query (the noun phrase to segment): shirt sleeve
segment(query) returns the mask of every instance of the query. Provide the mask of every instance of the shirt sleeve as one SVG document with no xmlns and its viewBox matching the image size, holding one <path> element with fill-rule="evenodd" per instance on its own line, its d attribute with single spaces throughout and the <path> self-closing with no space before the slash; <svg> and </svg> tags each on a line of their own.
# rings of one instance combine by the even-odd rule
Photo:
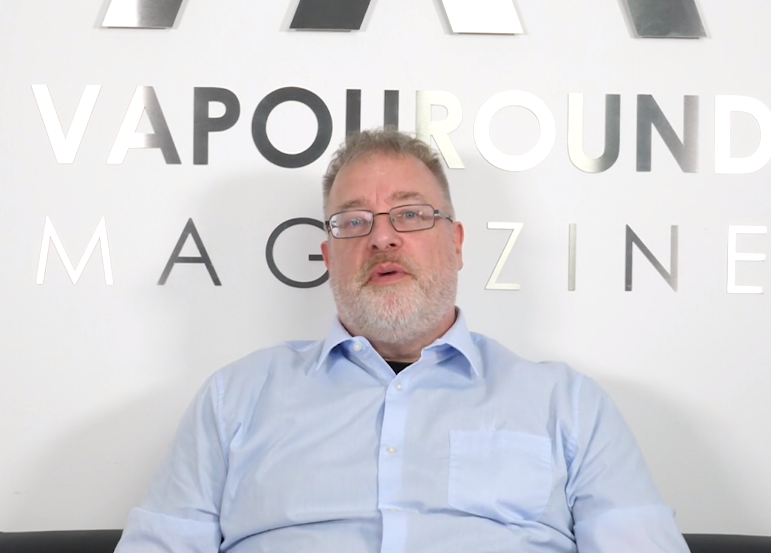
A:
<svg viewBox="0 0 771 553">
<path fill-rule="evenodd" d="M 579 553 L 617 553 L 623 551 L 633 551 L 637 553 L 689 553 L 688 547 L 674 522 L 674 510 L 663 505 L 641 452 L 629 428 L 610 398 L 590 379 L 584 377 L 577 392 L 574 415 L 575 419 L 573 456 L 568 461 L 568 476 L 567 493 L 574 520 L 574 533 Z"/>
<path fill-rule="evenodd" d="M 153 479 L 140 508 L 132 509 L 115 553 L 217 553 L 222 538 L 219 520 L 221 502 L 227 471 L 227 459 L 218 418 L 220 397 L 215 374 L 204 386 L 184 415 L 171 448 Z"/>
</svg>

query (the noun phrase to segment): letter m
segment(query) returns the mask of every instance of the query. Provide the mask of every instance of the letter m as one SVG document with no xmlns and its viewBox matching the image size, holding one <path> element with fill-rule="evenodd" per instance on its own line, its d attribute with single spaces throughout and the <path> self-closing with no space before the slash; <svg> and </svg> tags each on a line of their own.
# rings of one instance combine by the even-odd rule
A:
<svg viewBox="0 0 771 553">
<path fill-rule="evenodd" d="M 101 253 L 105 283 L 113 286 L 113 278 L 105 220 L 103 216 L 99 222 L 83 255 L 79 261 L 77 268 L 74 268 L 49 217 L 46 217 L 37 273 L 36 284 L 43 284 L 44 282 L 50 244 L 53 243 L 54 247 L 62 261 L 73 284 L 77 283 L 98 242 L 101 247 Z"/>
</svg>

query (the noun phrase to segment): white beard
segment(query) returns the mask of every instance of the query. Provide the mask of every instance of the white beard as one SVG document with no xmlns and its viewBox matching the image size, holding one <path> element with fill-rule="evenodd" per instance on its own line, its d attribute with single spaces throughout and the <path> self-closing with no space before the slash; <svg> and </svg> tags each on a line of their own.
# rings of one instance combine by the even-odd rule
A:
<svg viewBox="0 0 771 553">
<path fill-rule="evenodd" d="M 450 311 L 454 310 L 457 290 L 457 273 L 454 254 L 450 250 L 441 267 L 430 274 L 422 274 L 417 267 L 397 254 L 380 254 L 372 257 L 355 277 L 344 283 L 331 272 L 330 283 L 341 321 L 349 330 L 375 341 L 390 344 L 409 344 L 421 337 L 435 332 Z M 380 263 L 397 262 L 409 273 L 405 280 L 391 285 L 373 286 L 367 284 L 371 270 Z"/>
</svg>

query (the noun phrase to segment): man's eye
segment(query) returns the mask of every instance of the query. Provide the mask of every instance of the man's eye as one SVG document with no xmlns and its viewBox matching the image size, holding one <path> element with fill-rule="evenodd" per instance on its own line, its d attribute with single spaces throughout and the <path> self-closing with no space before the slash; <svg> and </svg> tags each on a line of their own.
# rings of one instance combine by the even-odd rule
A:
<svg viewBox="0 0 771 553">
<path fill-rule="evenodd" d="M 364 225 L 364 220 L 361 218 L 352 218 L 354 219 L 350 219 L 345 222 L 345 226 L 349 228 L 356 228 L 361 226 Z"/>
<path fill-rule="evenodd" d="M 407 220 L 412 220 L 420 218 L 420 213 L 416 211 L 405 211 L 400 214 L 400 218 Z"/>
</svg>

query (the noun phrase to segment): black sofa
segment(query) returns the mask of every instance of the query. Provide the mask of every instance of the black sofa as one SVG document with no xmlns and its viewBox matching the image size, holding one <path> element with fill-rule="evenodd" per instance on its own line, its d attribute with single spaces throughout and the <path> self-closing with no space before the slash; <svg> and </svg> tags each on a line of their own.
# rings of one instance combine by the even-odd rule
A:
<svg viewBox="0 0 771 553">
<path fill-rule="evenodd" d="M 8 533 L 0 533 L 0 553 L 112 553 L 121 535 L 121 530 L 91 530 L 87 531 L 14 532 Z M 685 534 L 684 536 L 692 553 L 771 553 L 771 537 L 712 534 Z"/>
</svg>

